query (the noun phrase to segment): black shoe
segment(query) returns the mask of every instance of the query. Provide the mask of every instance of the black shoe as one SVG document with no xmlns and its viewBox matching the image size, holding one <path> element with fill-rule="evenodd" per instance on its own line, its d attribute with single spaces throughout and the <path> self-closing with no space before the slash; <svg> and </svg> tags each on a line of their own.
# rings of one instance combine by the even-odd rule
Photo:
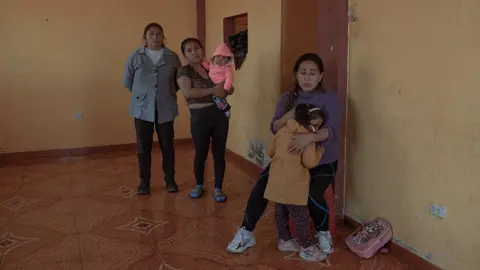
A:
<svg viewBox="0 0 480 270">
<path fill-rule="evenodd" d="M 168 193 L 175 193 L 179 191 L 178 185 L 177 185 L 175 181 L 173 181 L 166 184 L 166 189 Z"/>
<path fill-rule="evenodd" d="M 141 180 L 140 183 L 140 184 L 137 189 L 137 195 L 149 195 L 151 191 L 150 188 L 150 181 Z"/>
<path fill-rule="evenodd" d="M 149 195 L 151 191 L 150 188 L 151 187 L 143 187 L 139 186 L 137 189 L 137 195 Z"/>
</svg>

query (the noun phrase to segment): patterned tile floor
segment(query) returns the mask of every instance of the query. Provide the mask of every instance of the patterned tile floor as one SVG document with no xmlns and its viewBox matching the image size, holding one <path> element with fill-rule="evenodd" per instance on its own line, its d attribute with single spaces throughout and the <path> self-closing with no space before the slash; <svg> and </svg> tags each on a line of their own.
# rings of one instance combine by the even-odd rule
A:
<svg viewBox="0 0 480 270">
<path fill-rule="evenodd" d="M 195 201 L 188 198 L 188 191 L 193 185 L 192 168 L 193 152 L 189 146 L 177 147 L 177 180 L 182 191 L 176 195 L 166 194 L 163 186 L 160 154 L 155 152 L 153 163 L 153 194 L 148 197 L 137 197 L 135 193 L 137 182 L 136 155 L 131 152 L 127 152 L 58 159 L 35 160 L 12 166 L 0 167 L 0 269 L 43 269 L 109 269 L 116 270 L 137 269 L 141 270 L 194 269 L 311 269 L 412 269 L 391 255 L 380 255 L 368 260 L 361 260 L 344 248 L 342 242 L 349 230 L 341 227 L 337 236 L 335 253 L 324 263 L 308 263 L 298 260 L 295 254 L 285 254 L 276 250 L 276 238 L 272 208 L 268 209 L 256 231 L 258 244 L 244 255 L 232 255 L 225 251 L 226 245 L 233 235 L 242 218 L 244 205 L 254 180 L 231 163 L 227 164 L 225 190 L 229 198 L 228 203 L 216 204 L 210 195 Z M 213 186 L 211 157 L 207 165 L 208 187 Z"/>
</svg>

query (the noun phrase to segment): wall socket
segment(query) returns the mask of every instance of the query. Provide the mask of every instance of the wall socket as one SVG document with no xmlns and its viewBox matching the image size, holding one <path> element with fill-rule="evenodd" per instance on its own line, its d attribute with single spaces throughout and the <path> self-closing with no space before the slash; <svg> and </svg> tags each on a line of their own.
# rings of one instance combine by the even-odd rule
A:
<svg viewBox="0 0 480 270">
<path fill-rule="evenodd" d="M 82 120 L 83 118 L 83 112 L 79 111 L 77 112 L 75 112 L 73 116 L 74 119 L 77 120 Z"/>
<path fill-rule="evenodd" d="M 442 219 L 443 219 L 446 217 L 446 213 L 447 211 L 446 207 L 439 205 L 438 205 L 431 203 L 429 206 L 429 211 L 431 215 L 438 217 Z"/>
</svg>

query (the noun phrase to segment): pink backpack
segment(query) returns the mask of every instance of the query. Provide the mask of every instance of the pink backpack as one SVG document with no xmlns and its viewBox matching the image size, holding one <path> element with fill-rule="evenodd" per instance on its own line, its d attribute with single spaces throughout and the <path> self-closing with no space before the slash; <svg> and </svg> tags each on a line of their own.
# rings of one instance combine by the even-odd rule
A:
<svg viewBox="0 0 480 270">
<path fill-rule="evenodd" d="M 345 239 L 346 244 L 350 250 L 359 256 L 363 258 L 368 259 L 374 256 L 378 251 L 387 246 L 393 237 L 393 233 L 391 223 L 385 219 L 381 218 L 376 218 L 366 223 Z"/>
</svg>

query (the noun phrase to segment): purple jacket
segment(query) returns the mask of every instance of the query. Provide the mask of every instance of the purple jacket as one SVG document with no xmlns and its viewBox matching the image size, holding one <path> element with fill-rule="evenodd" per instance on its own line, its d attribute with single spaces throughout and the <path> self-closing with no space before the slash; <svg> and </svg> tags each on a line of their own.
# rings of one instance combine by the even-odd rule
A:
<svg viewBox="0 0 480 270">
<path fill-rule="evenodd" d="M 339 100 L 337 94 L 333 91 L 327 90 L 325 91 L 306 92 L 300 91 L 297 99 L 294 105 L 306 103 L 311 104 L 321 109 L 325 115 L 325 120 L 324 127 L 329 128 L 329 138 L 321 144 L 325 147 L 325 153 L 322 158 L 319 165 L 331 163 L 339 159 L 339 142 L 341 119 L 342 115 Z M 281 97 L 277 105 L 276 111 L 271 122 L 271 130 L 274 135 L 278 131 L 273 129 L 273 123 L 284 115 L 287 111 L 288 93 L 284 93 Z"/>
</svg>

